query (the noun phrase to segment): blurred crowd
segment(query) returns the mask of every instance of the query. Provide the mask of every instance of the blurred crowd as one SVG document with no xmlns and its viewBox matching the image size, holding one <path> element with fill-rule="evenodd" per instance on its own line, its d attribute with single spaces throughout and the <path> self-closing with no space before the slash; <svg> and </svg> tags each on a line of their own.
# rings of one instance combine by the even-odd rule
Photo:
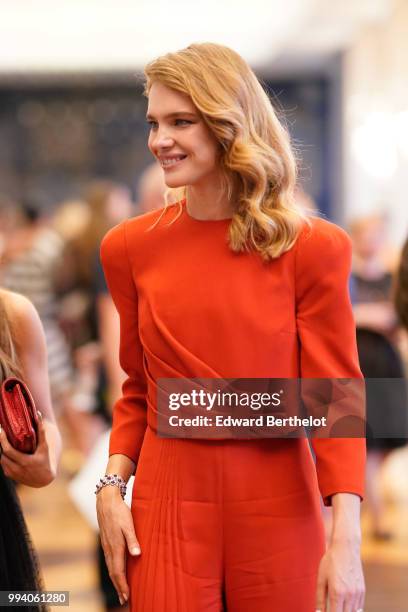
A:
<svg viewBox="0 0 408 612">
<path fill-rule="evenodd" d="M 119 320 L 106 286 L 99 259 L 99 248 L 102 237 L 114 226 L 125 219 L 163 206 L 165 189 L 161 168 L 154 164 L 142 174 L 137 187 L 137 202 L 133 202 L 129 188 L 107 179 L 98 179 L 87 186 L 81 199 L 63 202 L 49 210 L 42 202 L 28 199 L 16 203 L 2 196 L 0 200 L 0 286 L 28 297 L 35 306 L 41 318 L 47 343 L 52 401 L 67 449 L 63 456 L 65 468 L 73 475 L 82 466 L 101 434 L 109 429 L 113 404 L 120 393 L 124 376 L 118 361 L 119 335 Z M 350 282 L 350 290 L 357 328 L 357 339 L 362 371 L 366 378 L 404 379 L 408 371 L 408 336 L 404 328 L 408 322 L 408 241 L 402 253 L 387 243 L 387 215 L 375 214 L 351 221 L 348 228 L 353 244 L 353 270 Z M 378 477 L 383 463 L 392 451 L 407 446 L 407 401 L 403 394 L 393 396 L 393 386 L 388 386 L 382 395 L 369 399 L 367 408 L 370 419 L 386 419 L 388 405 L 400 403 L 401 437 L 382 438 L 371 436 L 368 440 L 367 486 L 364 510 L 369 516 L 372 537 L 384 541 L 392 539 L 392 527 L 384 522 L 384 503 Z M 100 581 L 107 609 L 115 609 L 119 604 L 104 567 L 103 556 L 99 547 Z M 298 191 L 299 204 L 312 211 L 315 205 L 304 193 Z"/>
<path fill-rule="evenodd" d="M 408 370 L 407 332 L 405 328 L 408 306 L 405 286 L 408 280 L 404 278 L 406 271 L 406 248 L 401 252 L 392 247 L 387 240 L 387 216 L 385 212 L 365 216 L 351 221 L 349 229 L 353 242 L 353 270 L 351 278 L 351 294 L 357 331 L 357 342 L 361 370 L 366 380 L 382 379 L 384 383 L 375 385 L 367 384 L 367 456 L 365 508 L 370 515 L 372 536 L 379 541 L 392 539 L 392 527 L 384 522 L 385 511 L 379 476 L 383 464 L 392 451 L 406 446 L 408 410 L 406 386 L 398 383 L 406 377 Z M 378 433 L 374 435 L 374 425 L 378 425 Z"/>
</svg>

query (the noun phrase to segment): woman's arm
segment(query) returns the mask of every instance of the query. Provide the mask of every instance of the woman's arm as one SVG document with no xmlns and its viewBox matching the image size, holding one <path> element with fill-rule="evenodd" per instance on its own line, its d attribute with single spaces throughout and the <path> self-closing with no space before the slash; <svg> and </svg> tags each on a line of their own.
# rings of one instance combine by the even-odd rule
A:
<svg viewBox="0 0 408 612">
<path fill-rule="evenodd" d="M 101 260 L 108 287 L 115 306 L 119 314 L 120 323 L 119 354 L 120 365 L 126 376 L 122 386 L 122 394 L 113 407 L 113 418 L 112 431 L 110 439 L 109 454 L 120 454 L 125 455 L 137 465 L 139 455 L 147 425 L 147 386 L 144 365 L 143 349 L 139 335 L 138 312 L 138 297 L 134 281 L 128 252 L 126 228 L 127 224 L 125 221 L 108 232 L 101 244 Z"/>
<path fill-rule="evenodd" d="M 330 612 L 341 612 L 345 609 L 358 612 L 363 610 L 365 594 L 365 584 L 361 561 L 360 498 L 357 494 L 339 493 L 332 496 L 333 520 L 332 529 L 328 548 L 320 563 L 317 587 L 316 602 L 316 612 L 326 612 L 328 599 L 330 606 Z"/>
<path fill-rule="evenodd" d="M 332 518 L 332 529 L 330 537 L 330 544 L 336 544 L 343 542 L 360 547 L 361 541 L 360 510 L 360 505 L 361 501 L 358 495 L 346 493 L 340 493 L 332 495 Z"/>
<path fill-rule="evenodd" d="M 345 232 L 336 226 L 320 219 L 313 219 L 311 228 L 304 231 L 297 244 L 296 289 L 297 301 L 297 324 L 300 343 L 300 370 L 302 378 L 332 378 L 361 379 L 362 375 L 359 367 L 354 322 L 348 288 L 351 265 L 351 242 Z M 330 602 L 330 611 L 357 610 L 363 607 L 364 595 L 364 582 L 360 554 L 360 503 L 364 493 L 366 445 L 365 438 L 312 438 L 311 443 L 316 456 L 316 467 L 319 486 L 325 505 L 332 505 L 334 518 L 332 532 L 328 548 L 320 563 L 317 588 L 316 609 L 326 612 L 327 598 Z M 347 397 L 343 407 L 347 411 Z M 364 418 L 364 405 L 360 416 Z"/>
<path fill-rule="evenodd" d="M 134 471 L 138 460 L 147 424 L 146 403 L 147 386 L 143 362 L 143 348 L 139 336 L 138 313 L 138 299 L 127 247 L 126 223 L 122 223 L 109 232 L 102 242 L 101 251 L 101 259 L 108 287 L 120 318 L 120 343 L 119 352 L 120 364 L 127 376 L 122 387 L 122 393 L 113 408 L 113 421 L 109 452 L 110 456 L 106 472 L 120 475 L 126 482 Z M 106 486 L 97 494 L 97 512 L 102 544 L 110 576 L 122 603 L 128 599 L 129 593 L 125 570 L 126 547 L 130 554 L 140 554 L 140 548 L 137 540 L 131 512 L 121 497 L 119 489 L 115 486 Z"/>
<path fill-rule="evenodd" d="M 40 487 L 49 484 L 56 476 L 61 450 L 61 440 L 58 428 L 56 424 L 51 401 L 48 375 L 47 352 L 45 337 L 41 322 L 36 310 L 29 300 L 20 295 L 8 292 L 5 302 L 8 315 L 12 328 L 24 380 L 27 384 L 33 397 L 36 407 L 40 412 L 42 416 L 39 427 L 39 442 L 37 450 L 32 456 L 16 451 L 9 445 L 4 432 L 0 433 L 3 452 L 1 462 L 6 475 L 21 483 L 29 486 Z"/>
<path fill-rule="evenodd" d="M 121 395 L 121 388 L 126 376 L 120 365 L 118 357 L 119 353 L 120 335 L 120 324 L 118 314 L 111 297 L 108 293 L 99 293 L 97 296 L 97 304 L 98 324 L 102 353 L 102 357 L 106 372 L 108 381 L 108 394 L 109 406 L 112 406 Z"/>
<path fill-rule="evenodd" d="M 354 321 L 348 287 L 351 267 L 351 241 L 345 232 L 335 225 L 321 219 L 313 219 L 311 228 L 307 228 L 298 239 L 296 269 L 296 312 L 300 351 L 300 376 L 305 379 L 332 379 L 335 387 L 337 379 L 354 379 L 354 383 L 349 386 L 343 402 L 337 402 L 336 407 L 347 411 L 348 402 L 359 401 L 358 411 L 355 405 L 347 414 L 359 414 L 365 419 L 365 408 L 360 395 L 362 375 L 359 365 Z M 366 447 L 366 439 L 361 437 L 315 438 L 310 439 L 316 456 L 316 467 L 320 491 L 325 505 L 330 506 L 332 496 L 336 493 L 354 493 L 362 499 L 364 494 Z"/>
</svg>

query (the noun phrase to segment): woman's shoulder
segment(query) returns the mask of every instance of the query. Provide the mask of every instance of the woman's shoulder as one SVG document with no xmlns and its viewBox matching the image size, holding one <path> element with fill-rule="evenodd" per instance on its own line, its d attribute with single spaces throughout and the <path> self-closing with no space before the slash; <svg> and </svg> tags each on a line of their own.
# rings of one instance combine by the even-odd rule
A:
<svg viewBox="0 0 408 612">
<path fill-rule="evenodd" d="M 347 233 L 338 225 L 320 217 L 314 217 L 308 219 L 300 233 L 294 249 L 295 273 L 298 286 L 318 284 L 323 282 L 327 279 L 339 279 L 350 273 L 352 251 L 351 240 Z"/>
<path fill-rule="evenodd" d="M 309 217 L 304 223 L 300 231 L 296 245 L 298 252 L 324 255 L 330 253 L 334 254 L 351 248 L 351 239 L 345 230 L 338 225 L 326 219 L 319 217 Z"/>
<path fill-rule="evenodd" d="M 37 311 L 34 306 L 30 300 L 22 294 L 2 288 L 0 288 L 0 297 L 9 316 L 28 316 Z"/>
<path fill-rule="evenodd" d="M 16 333 L 19 336 L 24 337 L 24 334 L 33 330 L 37 330 L 41 325 L 37 310 L 29 299 L 23 295 L 15 292 L 0 288 L 0 298 L 5 309 L 7 317 Z"/>
<path fill-rule="evenodd" d="M 120 223 L 108 231 L 104 237 L 101 244 L 101 252 L 102 256 L 117 255 L 126 251 L 129 245 L 134 245 L 148 236 L 152 239 L 158 234 L 148 231 L 164 221 L 166 222 L 174 218 L 178 204 L 171 204 L 162 209 L 155 210 L 125 220 Z"/>
</svg>

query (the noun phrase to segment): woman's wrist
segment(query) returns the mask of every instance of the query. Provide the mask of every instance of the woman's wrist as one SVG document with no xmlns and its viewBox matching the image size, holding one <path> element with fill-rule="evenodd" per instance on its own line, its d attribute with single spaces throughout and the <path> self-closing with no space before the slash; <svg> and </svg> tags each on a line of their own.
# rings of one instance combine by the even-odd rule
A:
<svg viewBox="0 0 408 612">
<path fill-rule="evenodd" d="M 335 544 L 344 544 L 360 546 L 361 542 L 360 507 L 360 498 L 358 495 L 349 493 L 339 493 L 332 496 L 333 517 L 330 541 L 330 545 Z"/>
<path fill-rule="evenodd" d="M 111 474 L 107 473 L 102 477 L 100 479 L 96 486 L 95 494 L 98 495 L 102 489 L 108 487 L 112 487 L 117 488 L 120 492 L 122 499 L 124 499 L 126 494 L 126 490 L 127 486 L 125 481 L 120 475 L 116 474 Z"/>
<path fill-rule="evenodd" d="M 135 471 L 135 464 L 128 456 L 120 454 L 114 454 L 110 456 L 105 472 L 105 474 L 116 474 L 122 478 L 127 483 L 130 477 Z"/>
<path fill-rule="evenodd" d="M 329 546 L 346 545 L 346 546 L 360 548 L 361 544 L 361 531 L 347 528 L 348 529 L 342 529 L 340 528 L 336 530 L 333 529 L 329 540 Z"/>
<path fill-rule="evenodd" d="M 119 492 L 123 500 L 125 498 L 127 482 L 134 471 L 135 465 L 131 459 L 125 455 L 118 454 L 114 454 L 110 456 L 105 472 L 105 474 L 96 485 L 95 494 L 98 496 L 105 489 L 114 490 L 113 497 Z M 104 492 L 104 498 L 106 495 Z"/>
</svg>

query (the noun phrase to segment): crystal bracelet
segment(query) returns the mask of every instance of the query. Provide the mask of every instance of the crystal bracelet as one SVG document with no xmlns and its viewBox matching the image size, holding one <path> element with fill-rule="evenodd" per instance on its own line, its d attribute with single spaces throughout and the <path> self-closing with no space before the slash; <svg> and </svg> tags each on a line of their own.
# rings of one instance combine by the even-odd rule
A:
<svg viewBox="0 0 408 612">
<path fill-rule="evenodd" d="M 97 495 L 101 489 L 107 486 L 116 486 L 119 488 L 122 499 L 124 499 L 126 494 L 127 485 L 125 481 L 122 477 L 117 474 L 105 474 L 99 481 L 96 486 L 95 494 Z"/>
</svg>

